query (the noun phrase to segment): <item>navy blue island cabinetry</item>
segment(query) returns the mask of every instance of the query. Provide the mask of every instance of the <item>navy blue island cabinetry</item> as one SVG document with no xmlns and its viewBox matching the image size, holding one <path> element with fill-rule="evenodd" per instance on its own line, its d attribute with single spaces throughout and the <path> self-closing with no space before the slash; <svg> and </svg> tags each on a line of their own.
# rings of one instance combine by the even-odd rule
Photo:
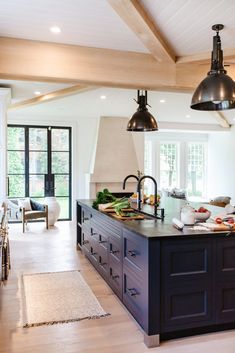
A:
<svg viewBox="0 0 235 353">
<path fill-rule="evenodd" d="M 107 214 L 93 209 L 91 200 L 78 200 L 77 205 L 77 244 L 82 250 L 86 256 L 120 299 L 144 331 L 144 340 L 147 346 L 151 347 L 159 345 L 161 339 L 166 339 L 230 328 L 235 328 L 235 235 L 224 232 L 196 231 L 189 227 L 185 228 L 183 232 L 179 231 L 172 227 L 171 222 L 173 211 L 166 208 L 166 218 L 163 222 L 152 219 L 128 221 L 120 221 Z M 176 204 L 176 217 L 180 204 Z"/>
</svg>

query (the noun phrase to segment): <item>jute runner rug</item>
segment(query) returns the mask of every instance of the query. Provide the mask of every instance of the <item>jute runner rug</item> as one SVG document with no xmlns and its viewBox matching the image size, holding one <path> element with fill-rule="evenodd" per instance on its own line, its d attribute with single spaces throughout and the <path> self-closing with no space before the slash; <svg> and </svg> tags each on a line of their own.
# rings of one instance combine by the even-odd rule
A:
<svg viewBox="0 0 235 353">
<path fill-rule="evenodd" d="M 99 318 L 109 315 L 103 309 L 95 296 L 83 278 L 79 271 L 68 271 L 64 272 L 45 273 L 33 274 L 26 274 L 22 276 L 21 286 L 22 312 L 23 316 L 22 318 L 24 327 L 28 327 L 67 322 L 78 321 L 84 319 Z"/>
</svg>

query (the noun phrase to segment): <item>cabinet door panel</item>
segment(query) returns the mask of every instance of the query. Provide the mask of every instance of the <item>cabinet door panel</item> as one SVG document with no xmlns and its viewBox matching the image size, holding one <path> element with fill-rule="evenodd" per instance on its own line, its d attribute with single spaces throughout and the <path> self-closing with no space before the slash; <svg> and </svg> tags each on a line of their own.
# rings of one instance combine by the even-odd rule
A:
<svg viewBox="0 0 235 353">
<path fill-rule="evenodd" d="M 217 256 L 217 279 L 221 279 L 222 280 L 231 278 L 235 278 L 235 240 L 228 237 L 229 238 L 218 239 L 216 244 Z"/>
<path fill-rule="evenodd" d="M 235 322 L 235 281 L 233 281 L 228 283 L 226 282 L 222 283 L 224 282 L 217 283 L 217 287 L 216 290 L 218 294 L 217 295 L 217 301 L 216 305 L 217 311 L 217 323 Z"/>
<path fill-rule="evenodd" d="M 212 275 L 212 241 L 181 241 L 177 240 L 177 241 L 166 242 L 163 246 L 162 253 L 162 272 L 166 285 L 178 285 L 179 281 L 184 280 L 202 280 L 208 278 Z"/>
<path fill-rule="evenodd" d="M 206 284 L 192 282 L 186 283 L 180 288 L 168 288 L 165 292 L 164 297 L 162 297 L 163 302 L 162 309 L 162 325 L 165 331 L 171 331 L 196 327 L 200 326 L 204 326 L 213 323 L 213 301 L 211 287 Z"/>
</svg>

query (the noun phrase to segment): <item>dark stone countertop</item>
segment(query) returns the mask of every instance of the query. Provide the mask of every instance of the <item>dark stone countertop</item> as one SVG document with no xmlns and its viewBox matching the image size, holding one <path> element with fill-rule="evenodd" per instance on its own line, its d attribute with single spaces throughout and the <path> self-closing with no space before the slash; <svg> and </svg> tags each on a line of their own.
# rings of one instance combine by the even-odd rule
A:
<svg viewBox="0 0 235 353">
<path fill-rule="evenodd" d="M 114 222 L 119 224 L 121 223 L 123 227 L 135 232 L 143 236 L 148 238 L 171 237 L 175 237 L 190 236 L 188 237 L 209 236 L 211 235 L 216 236 L 223 236 L 230 231 L 193 230 L 193 226 L 185 226 L 182 231 L 176 229 L 172 224 L 172 218 L 176 218 L 180 219 L 180 213 L 181 207 L 187 203 L 187 201 L 173 198 L 169 197 L 164 197 L 161 201 L 160 208 L 165 208 L 165 216 L 164 221 L 157 219 L 131 220 L 125 220 L 125 221 L 114 218 L 111 214 L 100 211 L 94 210 L 99 213 L 103 215 Z M 211 211 L 212 216 L 218 215 L 224 212 L 224 208 L 213 206 L 208 204 L 204 205 L 200 204 L 201 203 L 190 202 L 190 205 L 196 209 L 202 206 L 206 208 Z M 150 213 L 153 213 L 154 209 L 153 206 L 143 204 L 143 211 Z M 86 206 L 92 207 L 93 200 L 76 200 L 80 203 Z M 130 204 L 134 209 L 138 206 L 134 203 Z M 232 232 L 231 235 L 234 236 L 235 232 Z"/>
</svg>

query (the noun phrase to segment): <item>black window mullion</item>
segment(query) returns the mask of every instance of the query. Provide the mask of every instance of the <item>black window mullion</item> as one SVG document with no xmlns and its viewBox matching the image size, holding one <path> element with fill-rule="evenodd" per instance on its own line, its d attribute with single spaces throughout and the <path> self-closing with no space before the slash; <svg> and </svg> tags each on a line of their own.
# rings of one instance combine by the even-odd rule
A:
<svg viewBox="0 0 235 353">
<path fill-rule="evenodd" d="M 47 148 L 48 160 L 48 174 L 51 175 L 52 171 L 52 162 L 51 153 L 52 149 L 51 138 L 51 127 L 49 127 L 48 130 L 47 140 L 48 144 Z"/>
</svg>

